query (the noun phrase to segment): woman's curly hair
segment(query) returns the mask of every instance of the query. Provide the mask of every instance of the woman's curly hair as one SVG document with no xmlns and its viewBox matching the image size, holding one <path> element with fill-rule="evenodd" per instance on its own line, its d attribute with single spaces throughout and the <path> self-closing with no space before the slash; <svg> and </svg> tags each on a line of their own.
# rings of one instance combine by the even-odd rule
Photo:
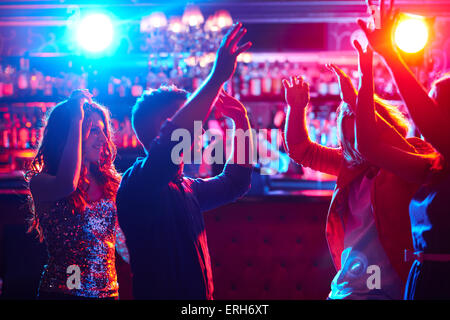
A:
<svg viewBox="0 0 450 320">
<path fill-rule="evenodd" d="M 92 123 L 91 115 L 95 113 L 99 114 L 105 124 L 104 133 L 106 137 L 106 142 L 101 152 L 100 162 L 96 163 L 91 163 L 90 169 L 82 165 L 78 186 L 76 190 L 66 198 L 70 206 L 78 212 L 84 211 L 87 203 L 87 174 L 89 170 L 94 178 L 101 187 L 104 197 L 114 201 L 121 178 L 114 165 L 114 161 L 116 156 L 117 151 L 112 139 L 113 134 L 110 122 L 110 113 L 105 107 L 95 103 L 87 104 L 83 105 L 85 114 L 82 127 L 83 133 L 82 137 L 87 137 L 87 133 L 90 129 Z M 34 176 L 42 172 L 52 175 L 56 175 L 58 170 L 62 154 L 68 137 L 71 120 L 71 110 L 74 106 L 72 100 L 66 100 L 55 106 L 48 115 L 46 122 L 36 155 L 32 161 L 28 170 L 25 175 L 26 181 L 30 182 Z M 29 220 L 29 227 L 28 232 L 37 231 L 40 241 L 44 240 L 41 227 L 39 223 L 39 216 L 35 208 L 34 202 L 32 197 L 30 197 L 29 206 L 32 214 Z"/>
</svg>

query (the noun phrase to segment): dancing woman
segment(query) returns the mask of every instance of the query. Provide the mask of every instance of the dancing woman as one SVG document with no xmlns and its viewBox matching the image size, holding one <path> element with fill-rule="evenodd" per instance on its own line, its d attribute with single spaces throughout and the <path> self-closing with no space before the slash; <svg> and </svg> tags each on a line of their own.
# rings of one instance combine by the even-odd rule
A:
<svg viewBox="0 0 450 320">
<path fill-rule="evenodd" d="M 358 94 L 353 87 L 349 78 L 337 66 L 331 65 L 328 67 L 338 75 L 343 100 L 338 111 L 339 148 L 328 148 L 310 141 L 306 125 L 306 107 L 309 102 L 309 85 L 300 77 L 291 77 L 290 81 L 284 80 L 288 112 L 285 135 L 289 156 L 298 163 L 316 170 L 337 176 L 337 182 L 330 207 L 327 220 L 326 235 L 329 247 L 337 272 L 331 284 L 331 289 L 328 299 L 401 299 L 408 272 L 409 266 L 403 262 L 403 249 L 412 247 L 408 210 L 408 203 L 419 185 L 415 182 L 407 180 L 404 172 L 394 173 L 368 160 L 360 151 L 360 145 L 355 133 L 355 112 L 357 108 Z M 370 128 L 378 137 L 390 142 L 391 146 L 413 153 L 419 153 L 418 149 L 424 148 L 425 143 L 419 139 L 405 139 L 408 129 L 406 121 L 396 109 L 377 98 L 375 124 Z"/>
<path fill-rule="evenodd" d="M 30 229 L 38 232 L 41 241 L 45 240 L 48 253 L 48 262 L 42 275 L 38 295 L 38 299 L 81 299 L 85 298 L 118 299 L 118 286 L 115 265 L 115 249 L 117 240 L 122 239 L 120 248 L 125 260 L 128 260 L 126 248 L 119 228 L 115 204 L 115 197 L 120 181 L 120 177 L 113 164 L 116 152 L 112 139 L 108 113 L 105 108 L 91 101 L 91 95 L 85 90 L 78 90 L 73 92 L 70 98 L 54 107 L 49 115 L 38 150 L 27 176 L 29 180 L 32 199 L 32 216 Z"/>
</svg>

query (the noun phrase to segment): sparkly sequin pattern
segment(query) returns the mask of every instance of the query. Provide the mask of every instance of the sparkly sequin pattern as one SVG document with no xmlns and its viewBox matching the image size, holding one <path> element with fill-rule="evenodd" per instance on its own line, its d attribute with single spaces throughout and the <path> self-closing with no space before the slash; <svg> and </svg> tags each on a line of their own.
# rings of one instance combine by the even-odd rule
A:
<svg viewBox="0 0 450 320">
<path fill-rule="evenodd" d="M 48 263 L 44 268 L 41 280 L 40 291 L 61 293 L 85 297 L 105 298 L 118 296 L 118 286 L 115 265 L 115 253 L 116 231 L 118 225 L 115 204 L 109 200 L 103 199 L 89 204 L 83 213 L 79 213 L 70 208 L 66 200 L 58 201 L 55 205 L 39 214 L 48 252 Z M 74 273 L 68 271 L 69 266 L 78 266 L 80 271 L 79 289 L 67 284 L 69 279 Z"/>
</svg>

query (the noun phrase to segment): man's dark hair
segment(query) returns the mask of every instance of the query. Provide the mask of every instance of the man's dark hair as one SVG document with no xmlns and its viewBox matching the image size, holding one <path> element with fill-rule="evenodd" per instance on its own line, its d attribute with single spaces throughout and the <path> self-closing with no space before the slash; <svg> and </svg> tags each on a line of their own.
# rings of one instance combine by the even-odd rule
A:
<svg viewBox="0 0 450 320">
<path fill-rule="evenodd" d="M 178 88 L 174 85 L 167 86 L 165 85 L 155 89 L 146 90 L 133 106 L 131 121 L 133 129 L 137 137 L 143 146 L 147 147 L 155 136 L 164 120 L 173 116 L 178 109 L 182 106 L 189 96 L 189 92 Z"/>
</svg>

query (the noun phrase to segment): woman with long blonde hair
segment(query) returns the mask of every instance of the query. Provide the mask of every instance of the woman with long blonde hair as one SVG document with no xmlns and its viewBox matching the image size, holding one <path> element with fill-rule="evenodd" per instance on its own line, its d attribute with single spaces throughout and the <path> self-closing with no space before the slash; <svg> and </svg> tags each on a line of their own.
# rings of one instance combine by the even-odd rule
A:
<svg viewBox="0 0 450 320">
<path fill-rule="evenodd" d="M 430 162 L 420 154 L 429 150 L 425 142 L 416 138 L 405 138 L 408 131 L 406 119 L 392 106 L 377 97 L 374 109 L 374 124 L 367 128 L 381 141 L 386 141 L 391 148 L 408 155 L 402 165 L 394 167 L 385 165 L 390 156 L 385 156 L 385 162 L 376 161 L 367 155 L 367 150 L 372 146 L 363 143 L 358 135 L 357 118 L 361 92 L 357 92 L 348 76 L 334 64 L 328 67 L 338 75 L 343 101 L 338 110 L 337 124 L 338 128 L 339 148 L 330 148 L 317 144 L 309 139 L 306 124 L 306 108 L 309 102 L 309 86 L 300 76 L 283 81 L 288 109 L 285 137 L 289 156 L 298 163 L 316 170 L 337 176 L 337 181 L 327 217 L 326 236 L 332 258 L 337 272 L 332 282 L 328 299 L 401 299 L 410 265 L 403 261 L 403 250 L 412 248 L 411 231 L 408 212 L 408 205 L 429 167 Z"/>
</svg>

